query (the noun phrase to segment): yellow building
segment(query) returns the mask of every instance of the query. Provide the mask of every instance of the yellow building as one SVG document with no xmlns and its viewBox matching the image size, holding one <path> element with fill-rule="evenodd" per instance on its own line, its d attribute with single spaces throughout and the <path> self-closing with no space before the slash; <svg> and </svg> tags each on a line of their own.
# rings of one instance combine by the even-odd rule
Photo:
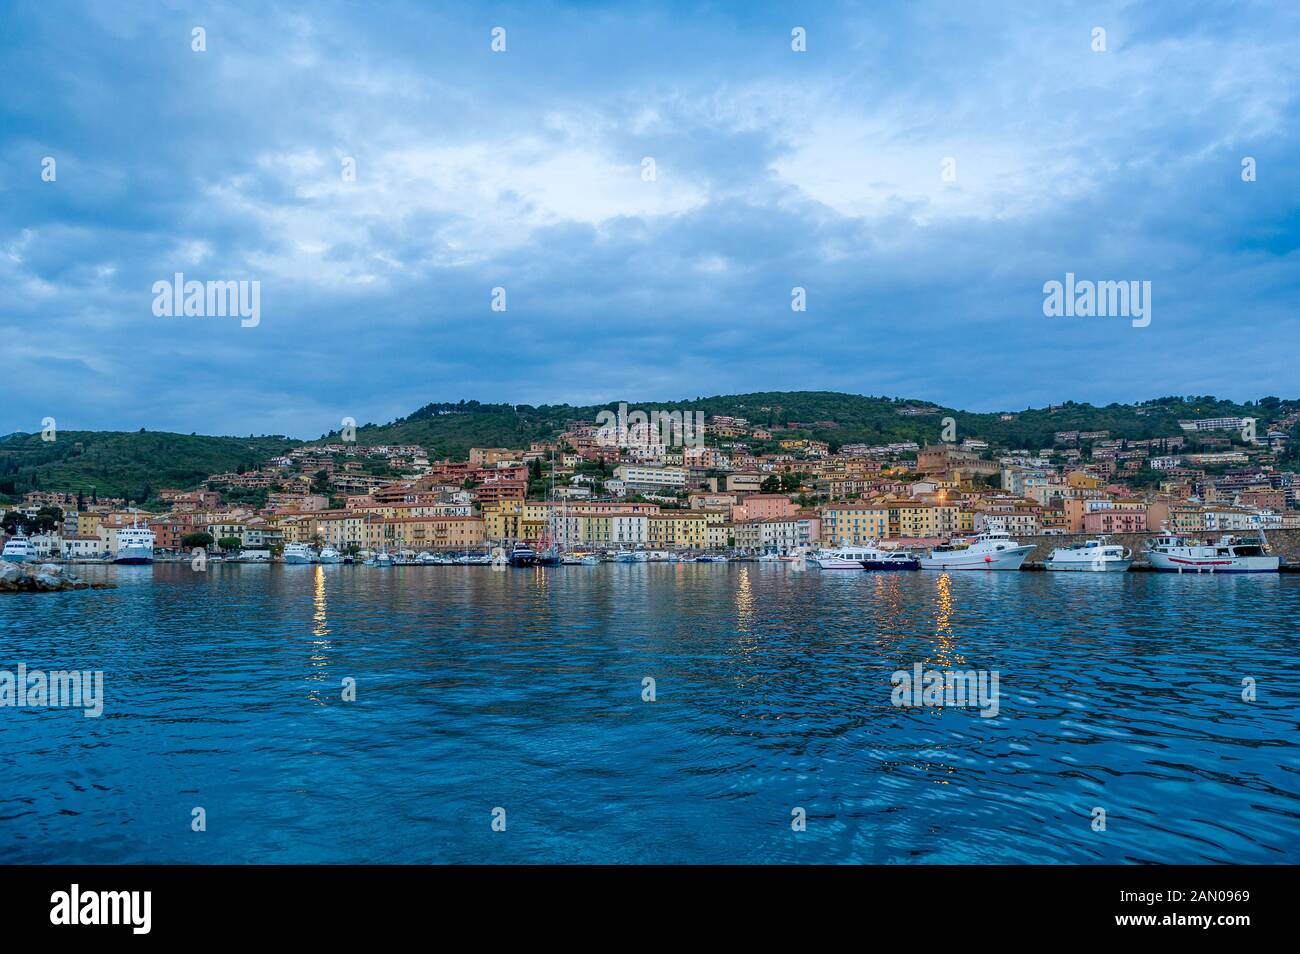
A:
<svg viewBox="0 0 1300 954">
<path fill-rule="evenodd" d="M 889 529 L 889 512 L 887 507 L 868 503 L 841 503 L 827 506 L 821 509 L 821 542 L 829 546 L 861 546 L 886 537 Z"/>
<path fill-rule="evenodd" d="M 391 551 L 405 549 L 419 550 L 436 549 L 452 550 L 477 549 L 484 547 L 484 521 L 478 517 L 394 517 L 373 519 L 365 527 L 365 547 L 372 549 L 383 547 Z"/>
<path fill-rule="evenodd" d="M 698 511 L 679 512 L 663 511 L 649 518 L 649 544 L 655 547 L 672 548 L 702 548 L 708 545 L 708 521 L 706 515 Z"/>
</svg>

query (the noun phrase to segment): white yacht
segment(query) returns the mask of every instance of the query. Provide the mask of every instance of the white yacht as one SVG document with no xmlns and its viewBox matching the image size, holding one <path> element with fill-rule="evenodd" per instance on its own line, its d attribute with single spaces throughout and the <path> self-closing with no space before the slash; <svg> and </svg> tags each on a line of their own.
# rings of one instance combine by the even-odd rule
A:
<svg viewBox="0 0 1300 954">
<path fill-rule="evenodd" d="M 921 569 L 950 571 L 961 570 L 1018 570 L 1033 549 L 1034 545 L 1022 545 L 1010 539 L 1006 531 L 994 529 L 980 534 L 968 543 L 952 543 L 933 548 L 929 556 L 920 559 Z"/>
<path fill-rule="evenodd" d="M 639 563 L 648 562 L 648 557 L 645 551 L 634 551 L 620 550 L 615 553 L 614 562 L 621 563 Z"/>
<path fill-rule="evenodd" d="M 36 551 L 29 538 L 22 533 L 18 533 L 4 544 L 2 557 L 5 562 L 23 563 L 36 561 L 37 557 Z"/>
<path fill-rule="evenodd" d="M 885 551 L 873 546 L 859 546 L 857 547 L 843 547 L 823 552 L 811 561 L 820 569 L 874 570 L 915 570 L 920 568 L 921 562 L 915 556 L 898 551 Z"/>
<path fill-rule="evenodd" d="M 1280 558 L 1268 554 L 1265 544 L 1260 540 L 1239 538 L 1225 534 L 1215 543 L 1201 543 L 1189 537 L 1167 533 L 1147 541 L 1145 552 L 1147 559 L 1156 570 L 1168 572 L 1249 573 L 1274 573 L 1279 571 Z"/>
<path fill-rule="evenodd" d="M 285 545 L 283 552 L 283 563 L 297 565 L 314 563 L 317 559 L 317 555 L 306 543 L 295 542 Z"/>
<path fill-rule="evenodd" d="M 318 560 L 321 564 L 338 564 L 343 562 L 343 556 L 339 550 L 329 546 L 325 546 L 319 551 Z"/>
<path fill-rule="evenodd" d="M 1131 551 L 1117 544 L 1107 544 L 1104 537 L 1093 540 L 1089 540 L 1078 546 L 1055 548 L 1044 563 L 1046 570 L 1053 571 L 1108 572 L 1126 572 L 1133 562 Z"/>
<path fill-rule="evenodd" d="M 155 535 L 152 530 L 134 523 L 129 527 L 117 529 L 116 536 L 117 548 L 112 562 L 119 564 L 149 564 L 153 562 Z"/>
</svg>

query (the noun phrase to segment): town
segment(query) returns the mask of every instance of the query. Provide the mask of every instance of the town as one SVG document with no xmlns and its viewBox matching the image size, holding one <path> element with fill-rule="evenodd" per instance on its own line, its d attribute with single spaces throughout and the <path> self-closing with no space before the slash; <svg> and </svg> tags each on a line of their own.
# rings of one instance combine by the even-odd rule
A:
<svg viewBox="0 0 1300 954">
<path fill-rule="evenodd" d="M 599 421 L 571 421 L 554 440 L 531 442 L 527 448 L 473 447 L 465 460 L 431 459 L 423 446 L 365 445 L 346 440 L 303 445 L 247 471 L 211 474 L 199 487 L 158 490 L 165 512 L 143 512 L 135 501 L 39 490 L 29 492 L 3 516 L 5 535 L 26 534 L 36 559 L 114 560 L 123 527 L 148 527 L 161 560 L 203 548 L 212 552 L 276 559 L 289 544 L 332 549 L 349 558 L 376 552 L 472 553 L 515 544 L 675 554 L 787 555 L 821 547 L 863 546 L 885 541 L 897 546 L 929 546 L 996 528 L 1017 537 L 1168 532 L 1186 534 L 1300 528 L 1300 475 L 1278 468 L 1278 458 L 1300 413 L 1283 405 L 1275 422 L 1257 433 L 1254 419 L 1231 417 L 1179 421 L 1179 433 L 1143 440 L 1113 439 L 1108 431 L 1059 431 L 1049 448 L 998 448 L 983 440 L 841 445 L 784 432 L 834 428 L 834 422 L 790 422 L 779 428 L 758 426 L 739 416 L 711 415 L 703 425 L 703 439 L 684 442 L 645 424 L 613 430 Z M 1141 470 L 1158 473 L 1158 482 L 1139 489 L 1127 480 Z M 933 413 L 930 408 L 904 406 L 896 413 L 917 416 Z M 756 442 L 776 446 L 775 452 L 751 452 Z"/>
</svg>

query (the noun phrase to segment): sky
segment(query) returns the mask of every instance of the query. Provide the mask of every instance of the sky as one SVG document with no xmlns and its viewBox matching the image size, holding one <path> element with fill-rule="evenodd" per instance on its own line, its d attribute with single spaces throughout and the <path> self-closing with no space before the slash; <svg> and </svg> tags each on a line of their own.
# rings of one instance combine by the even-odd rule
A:
<svg viewBox="0 0 1300 954">
<path fill-rule="evenodd" d="M 7 0 L 0 16 L 0 433 L 58 427 L 315 437 L 351 419 L 383 423 L 436 400 L 523 403 L 662 401 L 763 390 L 828 390 L 923 399 L 969 410 L 1015 410 L 1073 399 L 1101 404 L 1178 394 L 1300 397 L 1294 346 L 1300 341 L 1300 3 L 1053 3 L 989 2 L 437 5 L 426 3 L 47 3 Z M 1045 283 L 1075 280 L 1151 282 L 1149 325 L 1118 317 L 1044 315 Z M 155 283 L 258 281 L 257 324 L 233 317 L 155 314 Z"/>
</svg>

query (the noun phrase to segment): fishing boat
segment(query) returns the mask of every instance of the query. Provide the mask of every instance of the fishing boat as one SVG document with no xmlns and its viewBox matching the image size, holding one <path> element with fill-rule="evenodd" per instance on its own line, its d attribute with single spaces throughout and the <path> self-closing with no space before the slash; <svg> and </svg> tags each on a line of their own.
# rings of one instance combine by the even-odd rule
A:
<svg viewBox="0 0 1300 954">
<path fill-rule="evenodd" d="M 393 558 L 385 548 L 374 552 L 366 561 L 364 565 L 369 566 L 383 568 L 393 567 L 394 563 Z"/>
<path fill-rule="evenodd" d="M 921 569 L 950 571 L 961 570 L 1018 570 L 1028 556 L 1034 549 L 1034 545 L 1022 545 L 1012 540 L 1004 530 L 990 529 L 980 534 L 968 543 L 955 543 L 934 547 L 928 556 L 920 559 Z"/>
<path fill-rule="evenodd" d="M 1241 538 L 1228 534 L 1223 534 L 1217 542 L 1198 542 L 1190 537 L 1171 533 L 1164 533 L 1146 542 L 1145 555 L 1154 569 L 1164 572 L 1225 573 L 1275 573 L 1279 571 L 1280 558 L 1269 554 L 1264 539 Z"/>
<path fill-rule="evenodd" d="M 336 549 L 327 545 L 321 549 L 318 555 L 318 561 L 322 564 L 338 564 L 343 562 L 343 555 Z"/>
<path fill-rule="evenodd" d="M 1044 563 L 1046 569 L 1052 571 L 1103 572 L 1126 572 L 1133 562 L 1131 551 L 1117 544 L 1108 544 L 1102 536 L 1078 546 L 1055 548 Z"/>
</svg>

